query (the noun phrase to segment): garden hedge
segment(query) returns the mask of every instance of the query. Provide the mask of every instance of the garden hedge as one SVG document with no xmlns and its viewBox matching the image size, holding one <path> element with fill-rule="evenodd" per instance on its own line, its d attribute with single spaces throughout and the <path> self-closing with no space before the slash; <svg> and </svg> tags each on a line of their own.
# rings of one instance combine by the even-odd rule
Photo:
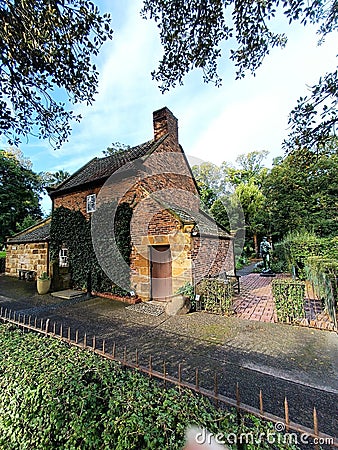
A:
<svg viewBox="0 0 338 450">
<path fill-rule="evenodd" d="M 30 333 L 24 333 L 13 326 L 0 324 L 0 448 L 8 450 L 48 450 L 52 449 L 75 450 L 112 450 L 153 449 L 174 450 L 183 448 L 185 428 L 190 424 L 197 424 L 215 434 L 221 431 L 226 437 L 231 433 L 253 432 L 256 437 L 261 433 L 274 432 L 274 426 L 250 415 L 239 424 L 235 413 L 215 408 L 210 401 L 187 390 L 172 388 L 164 389 L 160 383 L 135 371 L 126 369 L 87 350 L 77 349 L 55 339 Z M 260 443 L 248 444 L 246 450 L 272 448 L 263 438 Z M 274 449 L 296 449 L 295 445 L 275 443 Z"/>
</svg>

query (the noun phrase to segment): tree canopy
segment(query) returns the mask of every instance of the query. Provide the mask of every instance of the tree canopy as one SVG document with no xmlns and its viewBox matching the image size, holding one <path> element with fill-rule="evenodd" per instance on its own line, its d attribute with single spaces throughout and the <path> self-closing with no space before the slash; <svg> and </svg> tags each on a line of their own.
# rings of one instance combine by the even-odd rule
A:
<svg viewBox="0 0 338 450">
<path fill-rule="evenodd" d="M 42 214 L 39 203 L 41 193 L 43 189 L 40 176 L 36 174 L 31 170 L 29 162 L 24 159 L 20 159 L 17 154 L 10 151 L 0 150 L 0 243 L 2 244 L 6 237 L 15 233 L 32 224 L 42 218 Z"/>
<path fill-rule="evenodd" d="M 130 145 L 123 143 L 121 143 L 117 141 L 118 142 L 113 142 L 110 147 L 107 147 L 107 149 L 103 151 L 104 156 L 110 156 L 125 152 L 131 148 Z"/>
<path fill-rule="evenodd" d="M 263 184 L 262 190 L 267 199 L 265 210 L 269 217 L 270 226 L 276 237 L 283 237 L 286 233 L 296 230 L 304 229 L 315 232 L 318 236 L 335 236 L 338 232 L 338 224 L 337 220 L 338 210 L 337 194 L 338 190 L 338 149 L 334 147 L 322 153 L 318 156 L 306 149 L 299 149 L 292 152 L 283 159 L 275 164 Z"/>
<path fill-rule="evenodd" d="M 237 158 L 235 168 L 224 161 L 220 167 L 210 163 L 204 163 L 200 166 L 193 169 L 202 199 L 209 212 L 217 222 L 233 232 L 237 231 L 236 226 L 243 227 L 242 223 L 236 220 L 236 213 L 240 206 L 244 215 L 246 238 L 246 245 L 249 256 L 254 250 L 258 253 L 258 241 L 264 235 L 271 235 L 274 241 L 281 239 L 289 232 L 306 230 L 322 237 L 336 236 L 338 232 L 338 204 L 337 200 L 338 184 L 338 139 L 332 137 L 330 141 L 318 155 L 308 149 L 297 149 L 283 157 L 275 158 L 271 169 L 266 168 L 264 164 L 268 151 L 256 151 L 241 155 Z"/>
<path fill-rule="evenodd" d="M 152 73 L 153 78 L 160 83 L 160 89 L 164 92 L 178 84 L 183 84 L 184 75 L 196 68 L 202 69 L 204 82 L 212 82 L 219 86 L 222 80 L 218 72 L 218 62 L 221 55 L 221 44 L 226 41 L 233 46 L 230 50 L 229 59 L 234 62 L 237 70 L 236 77 L 241 79 L 248 72 L 255 73 L 273 47 L 284 47 L 287 42 L 287 34 L 274 32 L 273 27 L 278 13 L 283 13 L 289 22 L 298 21 L 305 25 L 308 23 L 317 24 L 321 44 L 327 34 L 338 29 L 338 9 L 336 0 L 250 0 L 206 0 L 202 2 L 197 0 L 144 0 L 143 17 L 153 19 L 158 25 L 164 54 L 157 70 Z M 329 139 L 338 121 L 336 104 L 338 96 L 338 76 L 336 72 L 324 74 L 317 84 L 310 89 L 310 95 L 300 98 L 297 105 L 289 116 L 290 132 L 289 138 L 284 144 L 289 151 L 297 147 L 316 147 Z"/>
<path fill-rule="evenodd" d="M 72 119 L 80 120 L 80 116 L 76 116 L 68 107 L 64 101 L 59 101 L 60 96 L 72 103 L 84 102 L 91 104 L 97 89 L 98 73 L 90 57 L 97 55 L 101 46 L 106 39 L 112 37 L 109 14 L 100 15 L 98 7 L 88 0 L 0 0 L 0 81 L 1 85 L 0 98 L 0 135 L 4 135 L 11 144 L 18 144 L 22 137 L 32 134 L 41 138 L 47 138 L 53 146 L 58 147 L 67 139 L 71 131 L 70 123 Z"/>
</svg>

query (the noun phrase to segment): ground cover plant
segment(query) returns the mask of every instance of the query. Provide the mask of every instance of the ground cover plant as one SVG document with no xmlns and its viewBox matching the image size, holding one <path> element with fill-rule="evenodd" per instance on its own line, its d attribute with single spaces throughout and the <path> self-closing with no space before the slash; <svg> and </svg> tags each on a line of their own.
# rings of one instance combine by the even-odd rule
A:
<svg viewBox="0 0 338 450">
<path fill-rule="evenodd" d="M 135 371 L 125 369 L 119 365 L 87 351 L 71 347 L 53 338 L 40 336 L 33 333 L 25 333 L 10 325 L 0 324 L 0 448 L 24 450 L 28 449 L 45 450 L 57 448 L 68 449 L 166 449 L 174 450 L 183 448 L 185 428 L 189 423 L 208 428 L 213 433 L 221 432 L 225 434 L 251 432 L 255 434 L 273 432 L 273 425 L 248 416 L 239 425 L 235 413 L 217 409 L 206 399 L 195 395 L 190 390 L 166 389 L 159 383 Z M 270 444 L 263 440 L 241 448 L 254 449 L 296 449 L 292 444 Z"/>
</svg>

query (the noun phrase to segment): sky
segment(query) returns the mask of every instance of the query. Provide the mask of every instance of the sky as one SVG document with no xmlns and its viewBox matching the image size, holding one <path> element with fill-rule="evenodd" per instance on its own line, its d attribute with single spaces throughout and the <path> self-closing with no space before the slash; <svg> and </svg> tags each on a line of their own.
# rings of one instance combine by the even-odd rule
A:
<svg viewBox="0 0 338 450">
<path fill-rule="evenodd" d="M 255 77 L 249 74 L 242 80 L 235 80 L 235 68 L 227 57 L 230 48 L 225 46 L 219 72 L 224 81 L 220 88 L 203 82 L 201 71 L 196 70 L 185 78 L 184 85 L 177 87 L 166 94 L 161 94 L 156 82 L 151 79 L 151 71 L 156 69 L 162 53 L 158 30 L 154 22 L 140 18 L 142 0 L 96 0 L 101 12 L 111 12 L 114 38 L 102 47 L 99 57 L 94 60 L 100 73 L 98 93 L 92 106 L 80 105 L 73 110 L 84 117 L 80 124 L 74 123 L 71 138 L 58 150 L 53 150 L 47 142 L 30 138 L 28 142 L 23 142 L 20 148 L 33 163 L 35 172 L 65 170 L 71 173 L 75 171 L 95 156 L 102 156 L 102 151 L 114 142 L 136 145 L 153 138 L 152 121 L 152 112 L 164 106 L 168 107 L 179 120 L 179 140 L 186 154 L 218 165 L 223 161 L 234 163 L 237 155 L 256 150 L 267 150 L 271 152 L 265 164 L 269 165 L 274 157 L 283 155 L 282 144 L 288 133 L 288 114 L 296 104 L 298 98 L 307 94 L 307 87 L 316 83 L 321 75 L 336 68 L 336 34 L 329 35 L 324 45 L 317 47 L 318 36 L 314 27 L 297 25 L 283 28 L 288 36 L 288 43 L 285 49 L 273 49 L 257 72 Z M 278 20 L 275 26 L 278 30 L 283 27 L 283 21 Z"/>
</svg>

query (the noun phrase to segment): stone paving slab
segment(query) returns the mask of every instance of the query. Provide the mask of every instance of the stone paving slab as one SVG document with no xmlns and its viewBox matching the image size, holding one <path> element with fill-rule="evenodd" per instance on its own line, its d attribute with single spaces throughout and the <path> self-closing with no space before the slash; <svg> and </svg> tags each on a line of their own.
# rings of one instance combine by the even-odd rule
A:
<svg viewBox="0 0 338 450">
<path fill-rule="evenodd" d="M 53 292 L 50 295 L 54 297 L 65 299 L 69 299 L 67 300 L 77 297 L 81 297 L 87 294 L 82 291 L 69 289 L 68 289 L 66 290 L 65 290 Z"/>
</svg>

